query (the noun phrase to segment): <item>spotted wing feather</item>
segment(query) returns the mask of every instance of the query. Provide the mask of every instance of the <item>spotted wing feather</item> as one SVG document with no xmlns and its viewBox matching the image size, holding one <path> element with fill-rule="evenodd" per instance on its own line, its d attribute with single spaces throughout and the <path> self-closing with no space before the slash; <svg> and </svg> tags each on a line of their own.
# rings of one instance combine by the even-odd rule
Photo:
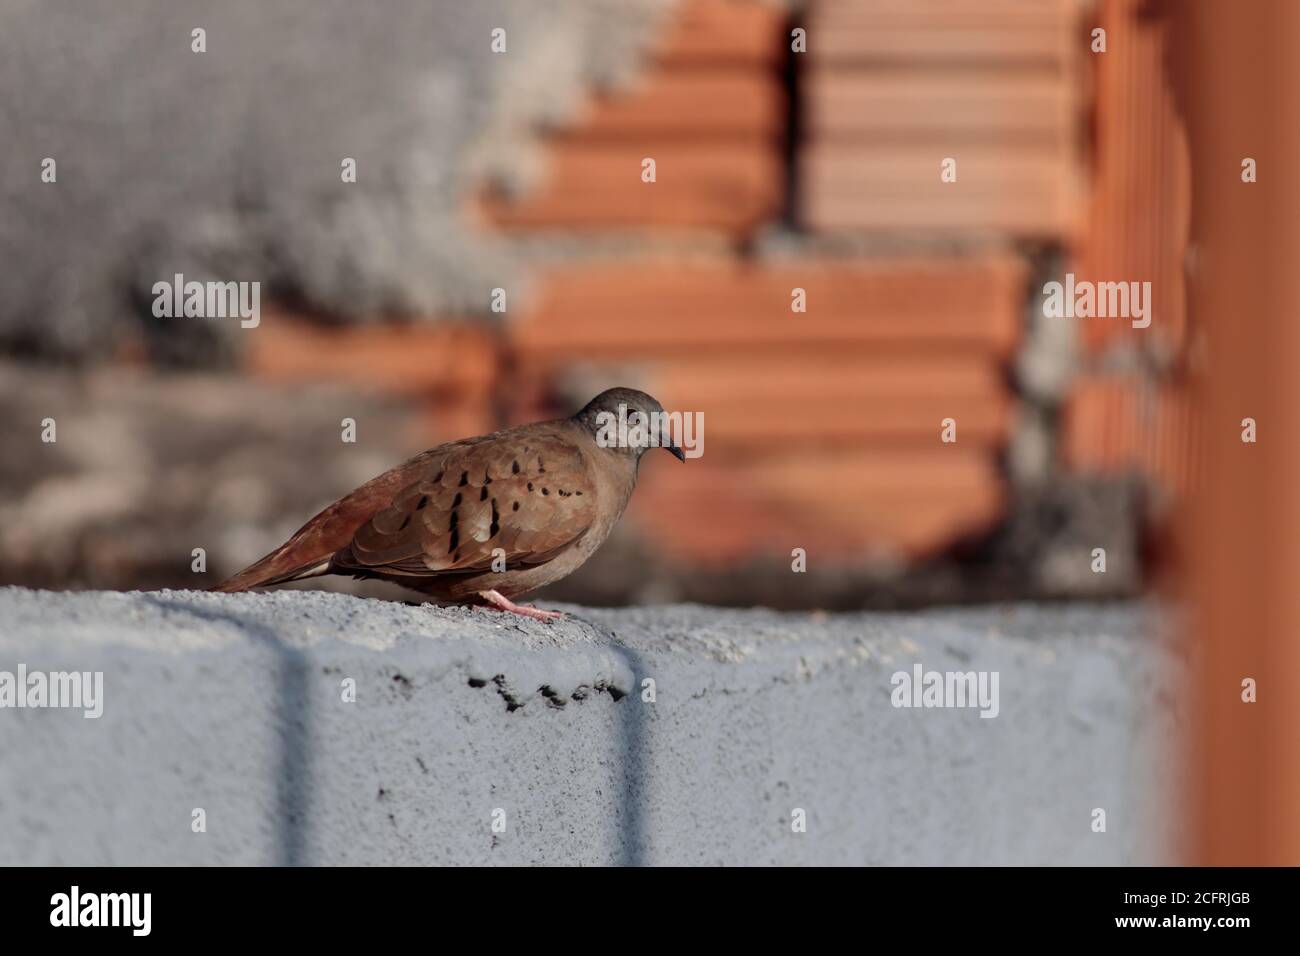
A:
<svg viewBox="0 0 1300 956">
<path fill-rule="evenodd" d="M 494 557 L 503 557 L 507 569 L 543 563 L 581 538 L 595 520 L 596 497 L 585 458 L 573 444 L 557 434 L 535 433 L 525 439 L 507 434 L 460 447 L 438 462 L 438 469 L 400 489 L 389 503 L 358 529 L 347 547 L 334 556 L 333 568 L 362 573 L 422 577 L 493 570 Z"/>
</svg>

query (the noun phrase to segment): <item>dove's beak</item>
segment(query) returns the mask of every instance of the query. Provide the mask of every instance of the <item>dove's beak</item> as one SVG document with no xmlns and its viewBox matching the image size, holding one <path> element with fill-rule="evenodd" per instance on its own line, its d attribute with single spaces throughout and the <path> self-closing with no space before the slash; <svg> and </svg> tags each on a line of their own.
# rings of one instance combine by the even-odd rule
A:
<svg viewBox="0 0 1300 956">
<path fill-rule="evenodd" d="M 662 446 L 680 461 L 684 462 L 686 460 L 685 455 L 681 447 L 671 442 L 670 442 Z"/>
</svg>

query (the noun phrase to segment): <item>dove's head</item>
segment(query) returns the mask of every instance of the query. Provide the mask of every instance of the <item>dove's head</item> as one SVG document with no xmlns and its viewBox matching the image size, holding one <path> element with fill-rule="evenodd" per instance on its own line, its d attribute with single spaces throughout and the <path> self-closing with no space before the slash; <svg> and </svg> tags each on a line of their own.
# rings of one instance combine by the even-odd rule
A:
<svg viewBox="0 0 1300 956">
<path fill-rule="evenodd" d="M 638 459 L 649 448 L 662 447 L 680 460 L 685 461 L 684 453 L 674 440 L 669 427 L 669 419 L 660 403 L 652 396 L 644 392 L 627 388 L 613 388 L 599 394 L 573 417 L 593 434 L 598 445 L 617 453 Z"/>
</svg>

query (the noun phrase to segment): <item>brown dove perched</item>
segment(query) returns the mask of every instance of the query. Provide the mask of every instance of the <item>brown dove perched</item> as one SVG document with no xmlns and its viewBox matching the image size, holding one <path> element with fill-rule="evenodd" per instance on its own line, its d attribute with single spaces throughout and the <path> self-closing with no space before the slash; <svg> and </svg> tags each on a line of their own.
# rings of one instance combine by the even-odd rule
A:
<svg viewBox="0 0 1300 956">
<path fill-rule="evenodd" d="M 618 387 L 601 393 L 571 418 L 536 423 L 445 444 L 422 453 L 375 478 L 321 511 L 279 548 L 212 590 L 235 592 L 331 573 L 389 580 L 429 595 L 439 603 L 487 604 L 542 620 L 563 615 L 514 604 L 511 599 L 550 584 L 577 569 L 605 540 L 624 511 L 635 485 L 640 457 L 648 447 L 662 446 L 684 462 L 684 454 L 668 434 L 647 435 L 648 441 L 635 441 L 635 430 L 622 430 L 623 440 L 609 442 L 611 421 L 636 422 L 635 413 L 657 428 L 663 408 L 650 394 Z"/>
</svg>

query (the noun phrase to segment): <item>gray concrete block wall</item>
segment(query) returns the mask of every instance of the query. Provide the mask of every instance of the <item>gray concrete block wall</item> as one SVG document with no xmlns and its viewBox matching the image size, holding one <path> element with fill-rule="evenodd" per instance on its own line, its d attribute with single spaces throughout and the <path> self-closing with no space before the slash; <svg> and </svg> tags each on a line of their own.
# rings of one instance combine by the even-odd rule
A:
<svg viewBox="0 0 1300 956">
<path fill-rule="evenodd" d="M 906 614 L 811 615 L 679 606 L 606 610 L 569 607 L 570 620 L 550 625 L 479 610 L 411 606 L 319 592 L 213 595 L 196 592 L 58 594 L 0 589 L 0 669 L 104 671 L 104 711 L 98 720 L 72 710 L 0 708 L 0 864 L 757 864 L 1160 863 L 1172 860 L 1178 844 L 1176 736 L 1182 709 L 1176 656 L 1137 607 L 1007 607 Z M 1001 713 L 985 720 L 972 710 L 914 710 L 891 707 L 890 676 L 920 661 L 929 670 L 998 670 Z M 1107 833 L 1090 829 L 1095 806 L 1107 811 Z M 194 807 L 206 812 L 206 833 L 190 830 Z M 807 832 L 792 833 L 793 809 L 806 812 Z M 356 681 L 356 701 L 342 701 L 344 678 Z M 654 680 L 655 702 L 643 701 L 642 680 Z M 493 833 L 494 811 L 504 811 L 504 831 Z"/>
</svg>

